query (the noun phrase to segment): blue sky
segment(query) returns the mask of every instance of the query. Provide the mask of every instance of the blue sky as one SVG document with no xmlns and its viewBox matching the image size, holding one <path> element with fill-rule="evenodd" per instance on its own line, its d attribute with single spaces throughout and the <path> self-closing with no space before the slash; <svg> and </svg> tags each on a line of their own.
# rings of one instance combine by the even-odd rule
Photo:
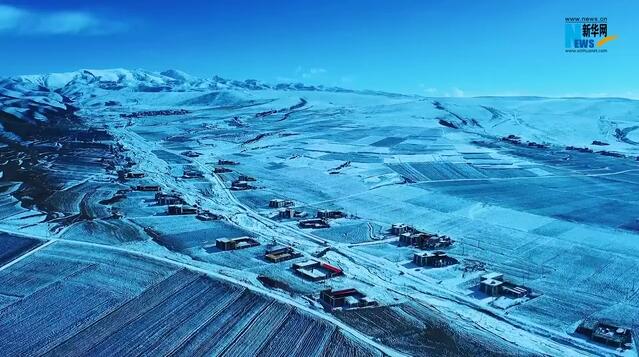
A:
<svg viewBox="0 0 639 357">
<path fill-rule="evenodd" d="M 509 95 L 574 96 L 618 96 L 639 98 L 639 26 L 639 2 L 635 0 L 607 2 L 601 1 L 473 1 L 469 0 L 429 1 L 324 0 L 270 1 L 229 0 L 219 1 L 112 1 L 99 3 L 75 0 L 43 1 L 0 1 L 0 76 L 76 70 L 80 68 L 142 68 L 154 71 L 175 68 L 201 77 L 217 75 L 234 79 L 254 78 L 268 82 L 291 81 L 439 96 Z M 608 53 L 564 53 L 564 18 L 568 16 L 607 16 L 610 34 L 620 35 L 618 39 L 607 44 Z"/>
</svg>

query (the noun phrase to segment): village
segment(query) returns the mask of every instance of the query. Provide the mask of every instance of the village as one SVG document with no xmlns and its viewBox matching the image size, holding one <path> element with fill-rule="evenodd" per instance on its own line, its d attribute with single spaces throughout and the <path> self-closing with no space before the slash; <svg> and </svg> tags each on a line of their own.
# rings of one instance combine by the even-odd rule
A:
<svg viewBox="0 0 639 357">
<path fill-rule="evenodd" d="M 438 285 L 466 301 L 477 309 L 504 317 L 544 297 L 547 286 L 536 284 L 506 264 L 497 264 L 489 259 L 477 260 L 465 251 L 480 249 L 479 241 L 474 242 L 456 230 L 428 229 L 429 223 L 409 218 L 403 223 L 391 223 L 363 219 L 352 206 L 327 202 L 309 203 L 283 191 L 271 188 L 272 179 L 248 165 L 238 155 L 212 156 L 204 150 L 180 149 L 166 155 L 181 164 L 172 166 L 170 172 L 176 185 L 145 169 L 124 152 L 117 141 L 110 149 L 119 156 L 119 161 L 103 161 L 103 166 L 117 176 L 118 183 L 124 186 L 102 203 L 110 207 L 111 220 L 125 220 L 131 217 L 132 200 L 140 200 L 153 214 L 145 219 L 133 217 L 154 242 L 193 258 L 256 274 L 256 280 L 266 287 L 308 302 L 318 308 L 337 315 L 350 311 L 383 309 L 395 306 L 397 299 L 381 289 L 364 284 L 356 278 L 365 265 L 362 260 L 370 259 L 370 255 L 356 256 L 361 252 L 380 254 L 377 259 L 392 266 L 398 277 L 416 282 Z M 267 222 L 296 231 L 297 240 L 285 234 L 267 240 L 251 231 L 239 230 L 232 216 L 221 207 L 212 208 L 190 194 L 188 189 L 204 185 L 218 181 L 222 188 L 207 192 L 212 195 L 224 194 L 235 198 Z M 570 336 L 604 348 L 622 351 L 633 350 L 635 341 L 631 325 L 612 319 L 595 317 L 581 320 L 570 332 Z M 509 135 L 499 140 L 528 150 L 549 149 L 546 143 L 526 142 L 517 136 Z M 187 234 L 174 235 L 169 227 L 173 221 L 200 227 L 192 238 Z M 327 175 L 339 178 L 342 170 L 354 169 L 351 160 L 326 168 Z M 594 151 L 586 147 L 566 146 L 565 150 L 590 155 Z M 347 249 L 350 255 L 359 257 L 357 263 L 348 260 L 336 253 Z M 100 135 L 100 130 L 92 129 L 86 135 Z M 303 242 L 308 237 L 317 247 Z M 599 151 L 602 156 L 617 156 Z M 365 235 L 359 227 L 367 227 Z M 418 182 L 403 180 L 409 184 Z"/>
<path fill-rule="evenodd" d="M 445 251 L 456 243 L 450 236 L 426 232 L 406 223 L 395 223 L 388 227 L 385 236 L 381 240 L 385 242 L 394 241 L 397 247 L 403 247 L 413 249 L 407 266 L 416 271 L 420 268 L 435 269 L 453 268 L 460 264 L 460 259 L 450 255 Z M 290 245 L 269 243 L 261 255 L 263 260 L 272 264 L 288 264 L 289 268 L 298 278 L 311 282 L 321 282 L 325 288 L 328 280 L 346 277 L 347 273 L 341 268 L 303 252 Z M 226 220 L 223 215 L 201 209 L 197 204 L 190 204 L 177 192 L 165 192 L 161 186 L 152 184 L 145 180 L 145 173 L 128 169 L 119 172 L 120 181 L 132 184 L 130 190 L 122 190 L 117 193 L 117 200 L 125 199 L 128 191 L 151 192 L 156 205 L 166 207 L 165 214 L 171 216 L 193 216 L 201 221 L 216 220 Z M 272 219 L 287 222 L 294 222 L 299 229 L 310 230 L 323 230 L 342 220 L 349 220 L 349 214 L 341 210 L 319 209 L 313 213 L 305 209 L 296 207 L 296 203 L 291 199 L 274 198 L 269 201 L 264 214 Z M 496 308 L 505 309 L 540 295 L 528 288 L 505 279 L 502 273 L 485 271 L 475 274 L 476 284 L 473 288 L 474 295 L 483 294 L 481 300 Z M 364 292 L 353 287 L 329 288 L 315 292 L 315 299 L 328 310 L 361 308 L 379 306 L 379 302 Z M 212 246 L 219 251 L 229 252 L 247 249 L 259 249 L 263 244 L 255 237 L 247 236 L 217 238 Z M 257 179 L 244 174 L 236 174 L 227 189 L 231 191 L 256 190 Z M 226 175 L 234 172 L 240 166 L 239 162 L 220 158 L 211 173 L 215 175 Z M 201 156 L 189 151 L 181 154 L 192 159 Z M 194 175 L 184 175 L 182 179 L 190 179 Z M 154 232 L 157 238 L 158 233 L 149 227 L 149 232 Z"/>
<path fill-rule="evenodd" d="M 387 227 L 386 232 L 379 239 L 385 243 L 394 242 L 395 247 L 412 250 L 411 254 L 404 266 L 416 273 L 425 268 L 424 274 L 441 269 L 452 269 L 465 277 L 457 283 L 481 305 L 503 312 L 544 294 L 507 277 L 503 273 L 485 270 L 483 263 L 479 269 L 468 270 L 468 265 L 462 264 L 463 258 L 448 254 L 448 250 L 457 243 L 448 235 L 421 230 L 408 223 L 396 223 Z M 269 243 L 265 245 L 256 237 L 247 235 L 217 238 L 207 251 L 214 247 L 217 251 L 230 252 L 257 249 L 262 251 L 259 256 L 267 264 L 282 264 L 298 278 L 311 283 L 320 284 L 310 297 L 327 311 L 339 311 L 380 307 L 383 303 L 360 287 L 348 286 L 348 271 L 330 262 L 299 250 L 294 245 Z M 293 224 L 301 230 L 321 231 L 355 218 L 344 211 L 335 209 L 318 209 L 312 212 L 307 206 L 299 207 L 293 199 L 271 198 L 261 213 L 270 219 Z M 171 216 L 193 216 L 202 221 L 226 220 L 223 215 L 202 209 L 196 204 L 189 204 L 178 192 L 164 191 L 162 187 L 145 181 L 145 173 L 127 169 L 118 173 L 121 181 L 132 184 L 130 190 L 120 190 L 114 199 L 121 200 L 131 191 L 149 192 L 157 205 L 166 207 L 165 214 Z M 632 336 L 629 328 L 615 325 L 607 320 L 592 320 L 580 324 L 573 334 L 595 343 L 623 350 L 632 348 Z M 229 191 L 259 190 L 258 178 L 235 172 L 241 166 L 240 162 L 220 158 L 210 173 L 214 175 L 231 175 Z M 278 282 L 277 277 L 260 277 L 269 280 L 272 288 L 288 288 L 287 283 Z M 203 174 L 184 171 L 183 179 L 202 178 Z M 181 153 L 186 157 L 195 158 L 200 156 L 190 151 Z M 334 280 L 339 284 L 330 284 Z"/>
<path fill-rule="evenodd" d="M 369 308 L 380 306 L 380 302 L 363 289 L 345 285 L 348 272 L 331 263 L 298 250 L 293 246 L 267 244 L 267 248 L 259 248 L 264 245 L 257 237 L 247 236 L 219 237 L 211 247 L 224 252 L 257 249 L 263 249 L 262 260 L 268 264 L 286 264 L 296 277 L 312 283 L 320 283 L 312 298 L 327 311 Z M 410 248 L 412 252 L 406 266 L 413 270 L 427 269 L 425 273 L 432 269 L 460 269 L 461 259 L 447 252 L 456 242 L 450 236 L 421 230 L 408 223 L 396 223 L 389 226 L 381 239 L 385 242 L 394 241 L 397 247 Z M 502 272 L 480 270 L 467 275 L 462 285 L 470 287 L 470 294 L 480 303 L 501 312 L 538 297 L 544 293 L 508 279 Z M 202 209 L 195 203 L 189 203 L 177 192 L 166 191 L 160 186 L 144 180 L 145 173 L 129 168 L 118 172 L 121 181 L 131 184 L 130 189 L 119 191 L 114 199 L 122 200 L 129 191 L 150 192 L 157 205 L 166 207 L 166 216 L 194 216 L 201 221 L 225 219 L 224 215 Z M 315 231 L 328 229 L 342 221 L 352 219 L 347 212 L 335 209 L 318 209 L 313 211 L 306 207 L 297 207 L 295 200 L 284 198 L 271 198 L 261 212 L 268 218 L 283 222 L 293 222 L 299 229 Z M 595 320 L 588 323 L 583 323 L 575 330 L 575 334 L 600 344 L 623 349 L 631 348 L 632 337 L 629 329 L 616 326 L 608 322 Z M 260 189 L 258 178 L 237 172 L 241 162 L 219 158 L 209 174 L 220 176 L 224 181 L 230 180 L 229 191 L 247 191 Z M 182 179 L 203 179 L 203 172 L 186 167 Z M 192 159 L 200 157 L 201 153 L 186 150 L 182 155 Z M 503 140 L 519 143 L 517 137 L 508 137 Z M 336 278 L 341 283 L 334 286 L 328 282 Z M 121 213 L 116 210 L 113 216 L 121 218 Z M 574 148 L 579 151 L 588 151 Z"/>
</svg>

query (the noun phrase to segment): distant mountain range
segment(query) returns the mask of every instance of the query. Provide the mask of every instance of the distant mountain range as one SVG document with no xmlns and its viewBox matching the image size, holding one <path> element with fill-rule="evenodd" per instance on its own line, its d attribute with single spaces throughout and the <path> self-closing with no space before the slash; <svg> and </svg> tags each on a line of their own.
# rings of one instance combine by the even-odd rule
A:
<svg viewBox="0 0 639 357">
<path fill-rule="evenodd" d="M 190 108 L 219 108 L 236 109 L 253 106 L 263 106 L 267 112 L 296 105 L 302 99 L 310 101 L 308 106 L 330 106 L 340 111 L 347 111 L 373 106 L 379 111 L 397 113 L 397 120 L 431 120 L 446 128 L 499 137 L 510 135 L 520 136 L 523 140 L 562 146 L 587 146 L 594 142 L 610 143 L 609 149 L 636 156 L 639 152 L 639 101 L 620 98 L 477 97 L 471 98 L 432 98 L 375 91 L 349 89 L 293 83 L 269 84 L 250 79 L 242 81 L 225 79 L 217 76 L 210 78 L 199 78 L 177 70 L 169 70 L 158 73 L 142 70 L 113 69 L 99 70 L 82 69 L 74 72 L 19 76 L 0 79 L 0 142 L 11 142 L 32 132 L 46 122 L 54 126 L 72 119 L 89 121 L 94 111 L 120 113 L 150 110 L 166 110 Z M 85 111 L 76 117 L 77 111 Z"/>
</svg>

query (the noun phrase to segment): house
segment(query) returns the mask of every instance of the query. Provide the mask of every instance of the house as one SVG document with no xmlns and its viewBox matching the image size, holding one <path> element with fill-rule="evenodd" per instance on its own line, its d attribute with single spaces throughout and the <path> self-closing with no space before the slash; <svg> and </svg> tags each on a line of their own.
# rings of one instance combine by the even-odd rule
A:
<svg viewBox="0 0 639 357">
<path fill-rule="evenodd" d="M 158 204 L 161 205 L 178 205 L 183 204 L 185 203 L 183 199 L 177 194 L 167 194 L 159 192 L 158 191 L 155 195 L 155 199 Z"/>
<path fill-rule="evenodd" d="M 501 140 L 515 144 L 520 144 L 521 142 L 521 137 L 512 134 L 509 135 L 504 137 L 503 136 Z"/>
<path fill-rule="evenodd" d="M 240 163 L 233 161 L 229 160 L 225 160 L 222 159 L 218 160 L 218 165 L 237 165 Z"/>
<path fill-rule="evenodd" d="M 265 259 L 272 263 L 276 263 L 297 258 L 302 256 L 302 254 L 296 251 L 292 247 L 286 246 L 278 246 L 267 250 L 265 254 Z"/>
<path fill-rule="evenodd" d="M 443 267 L 456 264 L 458 263 L 458 260 L 449 256 L 443 251 L 437 251 L 433 252 L 423 252 L 415 253 L 413 257 L 413 261 L 416 265 L 420 266 L 439 267 Z"/>
<path fill-rule="evenodd" d="M 131 179 L 142 178 L 145 176 L 144 172 L 125 172 L 124 174 L 124 178 Z"/>
<path fill-rule="evenodd" d="M 205 221 L 218 220 L 223 218 L 223 216 L 209 212 L 210 211 L 203 211 L 196 215 L 196 218 L 202 221 Z"/>
<path fill-rule="evenodd" d="M 183 156 L 192 157 L 198 157 L 202 154 L 201 153 L 194 151 L 188 150 L 190 151 L 185 151 L 181 153 Z"/>
<path fill-rule="evenodd" d="M 377 304 L 375 301 L 368 298 L 362 293 L 355 289 L 351 288 L 351 289 L 338 290 L 334 291 L 331 289 L 322 290 L 320 293 L 320 302 L 331 309 L 342 308 L 348 309 L 349 308 L 365 307 L 370 306 L 376 306 Z"/>
<path fill-rule="evenodd" d="M 280 210 L 278 213 L 278 218 L 283 219 L 289 219 L 293 218 L 295 214 L 295 210 L 294 210 L 291 208 L 285 208 L 287 209 Z"/>
<path fill-rule="evenodd" d="M 302 277 L 307 280 L 314 281 L 319 281 L 338 276 L 343 275 L 343 271 L 339 268 L 326 263 L 313 260 L 309 260 L 307 261 L 293 264 L 292 268 L 296 274 Z"/>
<path fill-rule="evenodd" d="M 249 190 L 255 188 L 252 186 L 246 181 L 234 180 L 231 185 L 231 190 L 241 191 L 242 190 Z"/>
<path fill-rule="evenodd" d="M 145 173 L 141 172 L 126 172 L 123 176 L 127 179 L 132 179 L 143 178 L 145 177 Z"/>
<path fill-rule="evenodd" d="M 624 349 L 631 348 L 632 340 L 632 334 L 630 329 L 625 327 L 621 327 L 611 322 L 607 321 L 585 320 L 577 328 L 575 332 L 584 335 L 594 342 L 615 348 L 619 348 Z"/>
<path fill-rule="evenodd" d="M 237 180 L 240 181 L 245 181 L 249 182 L 256 181 L 256 179 L 250 176 L 245 175 L 241 174 L 243 175 L 239 175 Z"/>
<path fill-rule="evenodd" d="M 192 170 L 184 170 L 183 174 L 183 178 L 202 178 L 203 176 L 203 174 L 201 172 Z"/>
<path fill-rule="evenodd" d="M 289 200 L 276 199 L 272 199 L 271 201 L 270 199 L 269 206 L 271 208 L 280 208 L 293 206 L 293 202 Z"/>
<path fill-rule="evenodd" d="M 486 294 L 486 295 L 493 296 L 500 296 L 501 294 L 502 289 L 503 281 L 501 281 L 493 279 L 485 279 L 480 282 L 480 290 Z"/>
<path fill-rule="evenodd" d="M 228 168 L 222 166 L 218 166 L 214 168 L 214 173 L 218 173 L 217 174 L 221 173 L 225 173 L 232 172 L 232 170 Z"/>
<path fill-rule="evenodd" d="M 216 247 L 221 250 L 232 250 L 248 248 L 258 246 L 260 243 L 253 238 L 246 236 L 234 238 L 221 238 L 216 240 Z"/>
<path fill-rule="evenodd" d="M 332 219 L 343 218 L 347 216 L 344 212 L 336 210 L 320 210 L 319 212 L 318 210 L 316 217 L 322 219 Z"/>
<path fill-rule="evenodd" d="M 450 237 L 446 236 L 442 236 L 435 234 L 420 232 L 415 230 L 414 234 L 410 232 L 401 233 L 399 236 L 399 241 L 400 245 L 406 245 L 415 246 L 420 249 L 435 249 L 447 247 L 452 245 L 453 241 Z"/>
<path fill-rule="evenodd" d="M 156 185 L 139 185 L 134 188 L 134 189 L 138 191 L 161 191 L 161 187 Z"/>
<path fill-rule="evenodd" d="M 405 233 L 412 233 L 416 230 L 411 226 L 406 224 L 400 223 L 396 223 L 391 226 L 391 234 L 398 236 Z"/>
<path fill-rule="evenodd" d="M 481 291 L 490 296 L 507 296 L 513 298 L 522 298 L 527 296 L 532 292 L 529 288 L 515 284 L 509 281 L 505 280 L 503 274 L 495 272 L 485 274 L 480 277 L 480 291 Z"/>
<path fill-rule="evenodd" d="M 309 229 L 314 229 L 329 228 L 330 226 L 326 220 L 322 219 L 307 219 L 309 220 L 304 220 L 299 222 L 298 225 L 300 228 Z"/>
<path fill-rule="evenodd" d="M 278 212 L 278 218 L 282 219 L 301 218 L 305 217 L 307 216 L 307 212 L 302 211 L 298 211 L 291 208 L 286 208 L 279 211 Z M 319 228 L 323 228 L 325 227 L 321 227 Z M 306 227 L 309 228 L 311 227 Z"/>
<path fill-rule="evenodd" d="M 197 214 L 197 208 L 187 205 L 184 204 L 180 205 L 172 205 L 168 206 L 168 210 L 167 211 L 169 215 L 184 215 Z"/>
</svg>

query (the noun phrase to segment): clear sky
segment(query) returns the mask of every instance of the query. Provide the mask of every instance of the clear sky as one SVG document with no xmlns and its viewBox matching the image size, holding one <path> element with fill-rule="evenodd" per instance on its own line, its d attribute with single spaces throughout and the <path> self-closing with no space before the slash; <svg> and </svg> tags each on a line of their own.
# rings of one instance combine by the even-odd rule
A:
<svg viewBox="0 0 639 357">
<path fill-rule="evenodd" d="M 84 68 L 140 68 L 156 71 L 173 68 L 199 76 L 220 76 L 235 79 L 255 78 L 266 82 L 289 81 L 442 96 L 509 95 L 576 96 L 618 96 L 639 98 L 639 1 L 567 1 L 453 0 L 449 1 L 403 0 L 300 0 L 278 1 L 256 0 L 165 1 L 117 0 L 95 2 L 83 0 L 31 1 L 0 1 L 0 76 L 69 71 Z M 564 53 L 564 21 L 567 16 L 607 16 L 609 33 L 619 35 L 618 39 L 607 44 L 608 53 Z"/>
</svg>

